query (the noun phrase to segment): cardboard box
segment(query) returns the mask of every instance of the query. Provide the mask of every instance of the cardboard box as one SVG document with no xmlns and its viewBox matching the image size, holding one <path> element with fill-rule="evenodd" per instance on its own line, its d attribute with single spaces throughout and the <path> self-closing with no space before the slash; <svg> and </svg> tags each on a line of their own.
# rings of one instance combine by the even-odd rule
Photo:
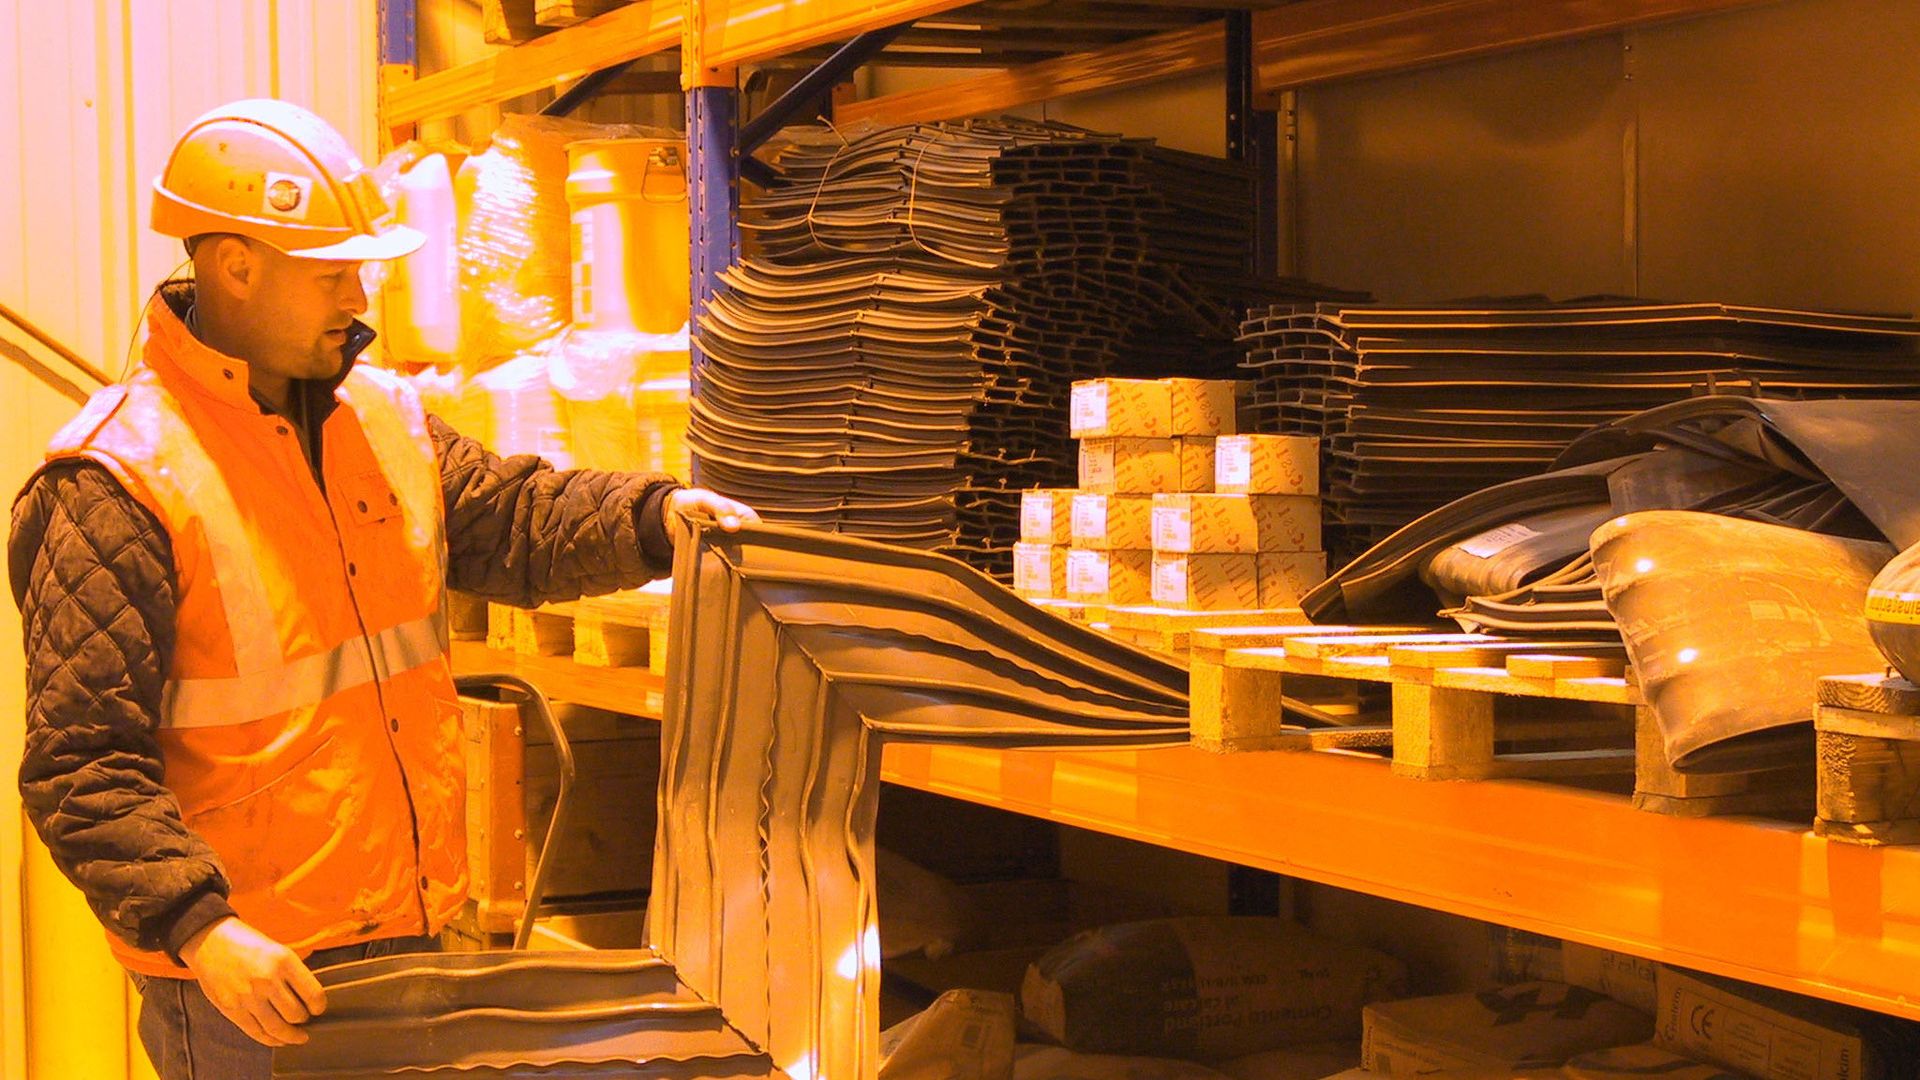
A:
<svg viewBox="0 0 1920 1080">
<path fill-rule="evenodd" d="M 1021 492 L 1021 542 L 1067 546 L 1071 543 L 1071 503 L 1075 489 L 1034 489 Z"/>
<path fill-rule="evenodd" d="M 1063 545 L 1038 544 L 1021 542 L 1014 545 L 1014 591 L 1020 595 L 1031 598 L 1064 598 L 1066 594 L 1066 559 L 1067 548 Z"/>
<path fill-rule="evenodd" d="M 1079 488 L 1084 491 L 1105 494 L 1153 494 L 1180 490 L 1182 475 L 1180 445 L 1173 438 L 1102 438 L 1085 440 L 1080 445 L 1079 468 Z"/>
<path fill-rule="evenodd" d="M 1307 552 L 1268 552 L 1256 556 L 1261 607 L 1284 608 L 1297 607 L 1300 597 L 1323 582 L 1328 577 L 1325 552 L 1311 551 Z"/>
<path fill-rule="evenodd" d="M 1580 1053 L 1646 1041 L 1653 1027 L 1651 1018 L 1592 991 L 1559 983 L 1531 982 L 1483 992 L 1439 996 L 1368 1005 L 1364 1011 L 1362 1066 L 1390 1076 L 1414 1076 L 1450 1069 L 1553 1069 Z"/>
<path fill-rule="evenodd" d="M 1562 1071 L 1566 1080 L 1646 1080 L 1651 1077 L 1660 1080 L 1740 1080 L 1720 1066 L 1699 1062 L 1649 1043 L 1596 1051 L 1579 1055 L 1568 1062 Z"/>
<path fill-rule="evenodd" d="M 1077 439 L 1104 438 L 1162 438 L 1185 435 L 1212 436 L 1234 433 L 1237 429 L 1237 398 L 1241 385 L 1232 381 L 1184 379 L 1141 380 L 1135 379 L 1100 379 L 1075 382 L 1070 389 L 1070 434 Z"/>
<path fill-rule="evenodd" d="M 1152 556 L 1149 550 L 1094 550 L 1074 548 L 1066 552 L 1066 592 L 1069 599 L 1090 603 L 1117 605 L 1144 605 L 1151 602 Z"/>
<path fill-rule="evenodd" d="M 1317 495 L 1319 491 L 1319 440 L 1303 436 L 1257 435 L 1235 435 L 1221 438 L 1216 449 L 1216 473 L 1214 491 L 1221 493 L 1259 494 L 1296 494 Z"/>
<path fill-rule="evenodd" d="M 1876 1044 L 1875 1029 L 1881 1021 L 1861 1010 L 1662 966 L 1657 975 L 1658 1012 L 1656 1042 L 1661 1048 L 1701 1061 L 1722 1065 L 1764 1080 L 1903 1080 L 1912 1073 L 1890 1071 L 1894 1065 L 1912 1066 L 1912 1059 Z"/>
<path fill-rule="evenodd" d="M 1180 462 L 1180 481 L 1178 490 L 1184 492 L 1209 493 L 1215 491 L 1215 478 L 1217 469 L 1216 448 L 1217 438 L 1202 436 L 1186 436 L 1178 438 Z"/>
<path fill-rule="evenodd" d="M 1081 492 L 1072 499 L 1071 528 L 1072 546 L 1098 550 L 1128 549 L 1143 550 L 1152 548 L 1152 516 L 1154 495 L 1113 495 Z"/>
<path fill-rule="evenodd" d="M 1212 436 L 1231 435 L 1237 432 L 1237 404 L 1246 384 L 1228 380 L 1176 379 L 1163 380 L 1171 387 L 1172 434 L 1179 436 Z"/>
<path fill-rule="evenodd" d="M 1157 553 L 1153 556 L 1152 579 L 1152 601 L 1161 606 L 1193 610 L 1246 610 L 1262 607 L 1257 556 L 1238 554 L 1199 554 Z"/>
<path fill-rule="evenodd" d="M 1659 1011 L 1656 982 L 1659 965 L 1652 961 L 1622 953 L 1592 947 L 1569 941 L 1562 944 L 1561 981 L 1595 991 L 1649 1014 Z"/>
<path fill-rule="evenodd" d="M 1314 496 L 1261 496 L 1182 493 L 1152 496 L 1152 547 L 1159 553 L 1240 553 L 1318 551 L 1321 547 L 1320 501 Z"/>
</svg>

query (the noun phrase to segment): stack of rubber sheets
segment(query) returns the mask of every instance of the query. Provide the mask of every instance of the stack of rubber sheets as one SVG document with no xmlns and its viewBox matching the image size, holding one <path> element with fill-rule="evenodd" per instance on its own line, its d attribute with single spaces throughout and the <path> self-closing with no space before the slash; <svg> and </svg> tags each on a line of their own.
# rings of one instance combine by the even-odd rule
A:
<svg viewBox="0 0 1920 1080">
<path fill-rule="evenodd" d="M 1424 307 L 1274 306 L 1253 312 L 1241 328 L 1259 430 L 1320 437 L 1330 551 L 1354 556 L 1428 510 L 1485 487 L 1541 471 L 1583 430 L 1651 407 L 1721 387 L 1782 397 L 1910 397 L 1920 393 L 1919 323 L 1907 318 L 1790 311 L 1705 303 L 1673 304 L 1612 300 L 1559 303 L 1531 301 Z"/>
<path fill-rule="evenodd" d="M 1010 575 L 1022 488 L 1073 484 L 1076 462 L 1066 423 L 1071 383 L 1145 365 L 1169 374 L 1236 361 L 1235 313 L 1247 292 L 1216 299 L 1196 281 L 1230 282 L 1249 260 L 1252 178 L 1243 166 L 1162 150 L 1147 142 L 1018 120 L 886 128 L 845 141 L 829 130 L 792 132 L 777 161 L 785 183 L 743 205 L 741 225 L 751 253 L 727 272 L 697 331 L 703 355 L 688 432 L 706 484 L 752 504 L 769 520 L 949 551 L 994 574 Z"/>
</svg>

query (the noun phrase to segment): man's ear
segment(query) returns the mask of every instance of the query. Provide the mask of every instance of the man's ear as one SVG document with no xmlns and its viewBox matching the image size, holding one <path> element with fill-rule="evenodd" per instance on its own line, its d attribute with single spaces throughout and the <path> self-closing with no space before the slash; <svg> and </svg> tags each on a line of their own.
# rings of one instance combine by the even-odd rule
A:
<svg viewBox="0 0 1920 1080">
<path fill-rule="evenodd" d="M 209 278 L 223 292 L 237 300 L 247 299 L 258 287 L 261 271 L 261 261 L 251 242 L 242 237 L 228 234 L 214 236 L 203 244 L 204 251 L 196 251 L 196 262 L 205 266 L 209 273 L 205 275 L 196 273 L 196 278 L 204 282 Z"/>
</svg>

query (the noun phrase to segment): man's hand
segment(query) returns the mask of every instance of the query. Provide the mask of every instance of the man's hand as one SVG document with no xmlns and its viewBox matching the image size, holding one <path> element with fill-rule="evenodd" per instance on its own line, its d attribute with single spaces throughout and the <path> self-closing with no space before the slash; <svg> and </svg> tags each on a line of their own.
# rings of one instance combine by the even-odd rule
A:
<svg viewBox="0 0 1920 1080">
<path fill-rule="evenodd" d="M 269 1047 L 306 1043 L 308 1036 L 296 1026 L 325 1010 L 325 992 L 317 979 L 295 952 L 269 938 L 236 917 L 227 917 L 198 932 L 180 951 L 180 957 L 198 980 L 202 991 L 221 1012 L 251 1038 Z"/>
<path fill-rule="evenodd" d="M 757 524 L 760 520 L 757 514 L 748 506 L 708 490 L 696 488 L 683 488 L 670 494 L 664 504 L 663 511 L 667 536 L 676 548 L 687 534 L 686 515 L 698 513 L 712 516 L 724 531 L 736 531 L 744 524 Z"/>
</svg>

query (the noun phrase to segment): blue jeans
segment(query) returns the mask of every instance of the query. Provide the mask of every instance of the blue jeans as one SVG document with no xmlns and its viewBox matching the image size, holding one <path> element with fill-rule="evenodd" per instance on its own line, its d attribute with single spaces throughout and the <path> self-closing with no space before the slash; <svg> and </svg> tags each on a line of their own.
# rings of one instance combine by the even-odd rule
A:
<svg viewBox="0 0 1920 1080">
<path fill-rule="evenodd" d="M 137 1028 L 141 1042 L 161 1080 L 269 1080 L 271 1073 L 272 1049 L 253 1040 L 215 1008 L 194 980 L 130 974 L 143 999 Z M 308 968 L 317 969 L 351 961 L 407 953 L 440 951 L 438 938 L 414 936 L 385 939 L 318 951 L 307 957 Z"/>
</svg>

